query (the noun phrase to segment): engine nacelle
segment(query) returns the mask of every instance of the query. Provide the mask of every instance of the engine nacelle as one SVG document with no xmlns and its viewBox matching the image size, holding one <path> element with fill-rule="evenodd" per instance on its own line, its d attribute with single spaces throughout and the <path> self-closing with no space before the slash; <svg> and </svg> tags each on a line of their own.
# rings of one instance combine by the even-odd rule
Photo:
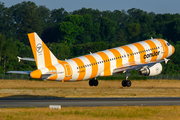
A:
<svg viewBox="0 0 180 120">
<path fill-rule="evenodd" d="M 159 63 L 154 64 L 153 66 L 144 68 L 139 71 L 140 76 L 141 75 L 150 76 L 155 76 L 161 73 L 162 71 L 162 65 Z"/>
</svg>

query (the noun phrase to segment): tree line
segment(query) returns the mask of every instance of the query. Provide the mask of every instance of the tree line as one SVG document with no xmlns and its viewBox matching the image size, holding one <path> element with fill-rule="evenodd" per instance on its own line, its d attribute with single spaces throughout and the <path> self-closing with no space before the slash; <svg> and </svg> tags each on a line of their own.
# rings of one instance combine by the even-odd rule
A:
<svg viewBox="0 0 180 120">
<path fill-rule="evenodd" d="M 4 73 L 10 70 L 32 70 L 36 69 L 35 63 L 26 61 L 18 62 L 17 56 L 26 57 L 33 57 L 33 56 L 27 34 L 32 32 L 36 32 L 42 39 L 47 45 L 57 58 L 61 60 L 70 58 L 95 52 L 102 50 L 148 39 L 152 38 L 162 38 L 168 40 L 171 44 L 175 46 L 176 51 L 172 57 L 168 65 L 164 65 L 163 73 L 168 74 L 179 74 L 180 68 L 180 61 L 179 63 L 180 55 L 180 49 L 179 51 L 180 43 L 179 39 L 180 37 L 180 13 L 174 14 L 156 14 L 152 12 L 147 12 L 139 9 L 133 8 L 128 10 L 100 11 L 98 9 L 84 8 L 70 12 L 68 12 L 63 8 L 55 9 L 51 10 L 43 6 L 38 6 L 33 2 L 29 1 L 27 2 L 25 1 L 9 7 L 5 7 L 4 3 L 0 2 L 0 73 Z"/>
</svg>

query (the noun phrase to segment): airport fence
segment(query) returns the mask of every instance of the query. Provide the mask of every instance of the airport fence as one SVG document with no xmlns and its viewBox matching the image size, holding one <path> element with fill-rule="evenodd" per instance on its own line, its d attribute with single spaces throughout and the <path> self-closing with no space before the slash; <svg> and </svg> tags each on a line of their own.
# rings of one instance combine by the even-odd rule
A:
<svg viewBox="0 0 180 120">
<path fill-rule="evenodd" d="M 130 75 L 129 78 L 131 80 L 140 80 L 155 79 L 160 79 L 158 80 L 162 79 L 175 80 L 180 80 L 180 75 L 175 75 L 171 74 L 173 75 L 167 74 L 162 74 L 155 76 L 142 76 L 138 74 L 132 74 L 134 75 Z M 17 74 L 0 74 L 0 79 L 15 80 L 28 80 L 32 79 L 28 77 L 30 76 L 23 74 L 25 75 L 21 74 L 23 75 Z M 101 80 L 124 80 L 125 78 L 125 74 L 117 74 L 119 75 L 115 75 L 106 77 L 99 77 L 96 79 Z"/>
<path fill-rule="evenodd" d="M 29 80 L 30 79 L 28 75 L 24 74 L 0 74 L 0 79 L 14 80 Z"/>
</svg>

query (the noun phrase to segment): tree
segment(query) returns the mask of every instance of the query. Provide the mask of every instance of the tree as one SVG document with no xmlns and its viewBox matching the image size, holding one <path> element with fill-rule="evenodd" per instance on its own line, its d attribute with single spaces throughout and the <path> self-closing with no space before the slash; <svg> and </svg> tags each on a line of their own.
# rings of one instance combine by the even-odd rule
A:
<svg viewBox="0 0 180 120">
<path fill-rule="evenodd" d="M 3 48 L 3 47 L 5 43 L 5 36 L 1 34 L 0 35 L 0 58 L 2 56 Z M 0 60 L 1 62 L 1 58 Z"/>
<path fill-rule="evenodd" d="M 128 29 L 128 35 L 130 36 L 127 36 L 131 39 L 132 39 L 137 36 L 141 33 L 141 27 L 140 23 L 131 23 L 127 29 Z M 134 40 L 133 42 L 135 42 Z"/>
<path fill-rule="evenodd" d="M 82 24 L 83 29 L 84 27 L 84 32 L 80 34 L 79 33 L 77 40 L 78 38 L 78 42 L 75 43 L 77 44 L 78 43 L 83 44 L 84 43 L 91 42 L 91 37 L 92 33 L 93 25 L 92 17 L 88 14 L 86 14 L 82 17 L 84 18 L 84 22 Z"/>
<path fill-rule="evenodd" d="M 0 2 L 0 33 L 4 35 L 8 38 L 14 37 L 13 35 L 16 28 L 14 27 L 14 23 L 13 19 L 12 14 L 13 11 L 9 9 L 4 6 L 4 5 L 5 4 Z"/>
<path fill-rule="evenodd" d="M 47 29 L 45 28 L 52 27 L 53 26 L 53 22 L 51 20 L 51 11 L 47 8 L 44 6 L 39 6 L 37 9 L 37 10 L 39 13 L 39 18 L 41 19 L 42 25 L 41 23 L 42 27 L 42 30 Z"/>
<path fill-rule="evenodd" d="M 101 18 L 100 31 L 101 39 L 102 37 L 103 41 L 108 41 L 106 42 L 111 41 L 112 41 L 112 37 L 113 39 L 115 34 L 115 29 L 116 23 L 114 21 L 107 18 Z"/>
<path fill-rule="evenodd" d="M 68 14 L 67 10 L 66 12 L 64 8 L 59 8 L 61 9 L 53 9 L 51 12 L 51 20 L 53 23 L 58 24 L 63 21 L 64 17 L 68 15 Z"/>
<path fill-rule="evenodd" d="M 50 43 L 46 45 L 49 46 L 49 47 L 52 52 L 58 59 L 63 60 L 70 58 L 71 54 L 70 51 L 70 47 L 67 45 L 63 43 Z"/>
<path fill-rule="evenodd" d="M 60 30 L 62 37 L 62 39 L 65 41 L 63 42 L 69 44 L 73 44 L 78 41 L 75 40 L 77 40 L 76 37 L 81 34 L 83 33 L 84 29 L 82 25 L 82 24 L 84 21 L 83 17 L 79 15 L 69 15 L 65 17 L 63 22 L 59 24 Z"/>
<path fill-rule="evenodd" d="M 13 70 L 13 67 L 15 67 L 15 61 L 17 61 L 17 59 L 18 47 L 17 47 L 15 42 L 12 38 L 7 40 L 6 41 L 3 47 L 2 60 L 2 61 L 4 72 L 9 70 Z"/>
<path fill-rule="evenodd" d="M 14 11 L 13 14 L 14 21 L 16 29 L 17 38 L 21 41 L 22 41 L 27 44 L 29 44 L 29 43 L 28 39 L 27 34 L 32 32 L 36 32 L 41 35 L 43 26 L 42 27 L 43 23 L 42 25 L 43 22 L 41 18 L 39 18 L 43 15 L 40 15 L 40 10 L 39 12 L 38 8 L 34 2 L 29 2 L 31 1 L 25 2 L 24 0 L 24 2 L 17 4 L 16 5 L 11 7 L 10 9 L 12 9 Z"/>
</svg>

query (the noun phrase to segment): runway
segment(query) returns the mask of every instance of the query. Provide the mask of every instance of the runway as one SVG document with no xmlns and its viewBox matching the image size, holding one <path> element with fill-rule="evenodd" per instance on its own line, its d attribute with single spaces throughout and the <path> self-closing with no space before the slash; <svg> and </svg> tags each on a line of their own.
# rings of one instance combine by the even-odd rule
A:
<svg viewBox="0 0 180 120">
<path fill-rule="evenodd" d="M 149 97 L 145 98 L 36 98 L 38 99 L 31 98 L 25 99 L 27 98 L 17 99 L 12 99 L 4 98 L 0 98 L 0 108 L 13 107 L 47 107 L 50 105 L 60 105 L 63 107 L 75 107 L 75 106 L 79 107 L 83 107 L 102 106 L 161 106 L 180 105 L 180 97 Z"/>
</svg>

